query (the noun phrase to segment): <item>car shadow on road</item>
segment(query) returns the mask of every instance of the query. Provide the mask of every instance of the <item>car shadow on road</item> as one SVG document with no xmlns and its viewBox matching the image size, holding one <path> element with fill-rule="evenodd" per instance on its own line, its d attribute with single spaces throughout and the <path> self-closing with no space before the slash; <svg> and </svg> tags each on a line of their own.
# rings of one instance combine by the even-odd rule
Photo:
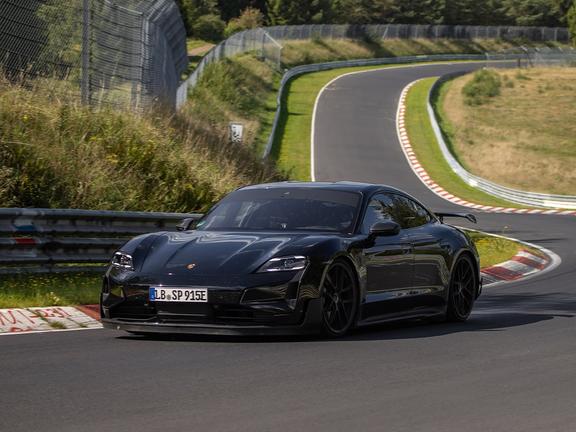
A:
<svg viewBox="0 0 576 432">
<path fill-rule="evenodd" d="M 466 323 L 441 323 L 431 324 L 425 321 L 400 322 L 369 327 L 359 329 L 345 339 L 352 340 L 374 340 L 424 338 L 443 336 L 458 333 L 489 332 L 500 332 L 511 328 L 530 325 L 554 319 L 561 319 L 574 318 L 576 314 L 576 298 L 565 293 L 545 293 L 541 294 L 525 293 L 519 293 L 507 294 L 500 293 L 484 296 L 479 300 L 472 315 Z"/>
<path fill-rule="evenodd" d="M 358 328 L 345 338 L 333 339 L 324 338 L 319 335 L 281 336 L 223 336 L 201 335 L 166 335 L 162 334 L 151 336 L 126 335 L 118 336 L 118 339 L 131 340 L 194 342 L 266 343 L 290 342 L 294 343 L 344 341 L 391 340 L 439 337 L 459 333 L 492 332 L 500 332 L 511 328 L 530 325 L 555 319 L 564 319 L 576 317 L 576 298 L 565 293 L 509 293 L 511 294 L 493 292 L 489 295 L 481 297 L 477 304 L 474 312 L 468 321 L 463 323 L 432 323 L 426 320 L 417 320 L 401 321 Z"/>
</svg>

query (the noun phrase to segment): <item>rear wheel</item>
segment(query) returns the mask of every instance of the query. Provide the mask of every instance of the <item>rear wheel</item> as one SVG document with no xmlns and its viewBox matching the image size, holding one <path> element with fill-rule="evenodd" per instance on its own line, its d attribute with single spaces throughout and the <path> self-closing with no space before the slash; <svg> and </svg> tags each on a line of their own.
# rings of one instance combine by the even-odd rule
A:
<svg viewBox="0 0 576 432">
<path fill-rule="evenodd" d="M 448 300 L 447 317 L 447 321 L 458 322 L 463 322 L 467 320 L 471 313 L 476 296 L 477 286 L 478 286 L 477 277 L 472 260 L 469 256 L 465 255 L 458 259 L 454 267 L 451 278 Z"/>
<path fill-rule="evenodd" d="M 356 279 L 353 271 L 350 266 L 345 262 L 340 260 L 335 262 L 328 268 L 321 292 L 322 316 L 322 325 L 323 333 L 332 337 L 337 337 L 345 335 L 353 326 L 355 322 L 358 300 L 358 288 Z"/>
</svg>

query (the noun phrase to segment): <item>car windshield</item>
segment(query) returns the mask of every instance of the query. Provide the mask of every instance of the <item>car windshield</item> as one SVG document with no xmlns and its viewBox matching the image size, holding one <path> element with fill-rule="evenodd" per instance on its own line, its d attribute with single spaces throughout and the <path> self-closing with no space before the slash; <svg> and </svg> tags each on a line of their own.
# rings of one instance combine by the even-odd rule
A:
<svg viewBox="0 0 576 432">
<path fill-rule="evenodd" d="M 303 188 L 271 188 L 269 189 L 257 189 L 239 190 L 232 193 L 225 198 L 211 210 L 195 227 L 199 230 L 303 230 L 330 231 L 345 233 L 352 233 L 361 197 L 360 193 L 352 192 Z"/>
</svg>

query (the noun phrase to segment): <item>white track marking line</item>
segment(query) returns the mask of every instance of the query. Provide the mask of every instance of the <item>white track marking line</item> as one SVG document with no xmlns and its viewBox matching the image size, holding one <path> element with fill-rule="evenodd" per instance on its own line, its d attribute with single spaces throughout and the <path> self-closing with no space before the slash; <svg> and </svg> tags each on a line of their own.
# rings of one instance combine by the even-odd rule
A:
<svg viewBox="0 0 576 432">
<path fill-rule="evenodd" d="M 3 336 L 29 335 L 31 334 L 52 333 L 73 332 L 77 331 L 100 330 L 104 328 L 101 326 L 99 327 L 84 328 L 66 329 L 54 329 L 50 330 L 30 331 L 15 332 L 5 333 L 0 333 L 0 337 Z"/>
<path fill-rule="evenodd" d="M 423 67 L 433 65 L 449 65 L 465 63 L 484 63 L 484 61 L 478 61 L 445 62 L 436 62 L 412 64 L 407 64 L 395 66 L 390 66 L 384 65 L 380 68 L 349 72 L 339 75 L 331 80 L 321 88 L 315 100 L 312 117 L 310 149 L 311 150 L 310 161 L 310 177 L 313 182 L 316 182 L 315 165 L 315 131 L 316 119 L 319 102 L 324 91 L 332 84 L 341 78 L 342 78 L 352 75 L 374 72 L 379 72 L 383 70 Z"/>
</svg>

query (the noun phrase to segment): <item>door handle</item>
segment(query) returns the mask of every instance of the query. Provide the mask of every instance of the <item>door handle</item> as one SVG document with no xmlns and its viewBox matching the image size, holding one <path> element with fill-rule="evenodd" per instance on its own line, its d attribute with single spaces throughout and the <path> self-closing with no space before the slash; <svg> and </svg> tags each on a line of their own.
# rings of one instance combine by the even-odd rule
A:
<svg viewBox="0 0 576 432">
<path fill-rule="evenodd" d="M 410 245 L 403 245 L 402 248 L 402 253 L 404 254 L 408 254 L 412 253 L 413 249 L 414 248 Z"/>
</svg>

